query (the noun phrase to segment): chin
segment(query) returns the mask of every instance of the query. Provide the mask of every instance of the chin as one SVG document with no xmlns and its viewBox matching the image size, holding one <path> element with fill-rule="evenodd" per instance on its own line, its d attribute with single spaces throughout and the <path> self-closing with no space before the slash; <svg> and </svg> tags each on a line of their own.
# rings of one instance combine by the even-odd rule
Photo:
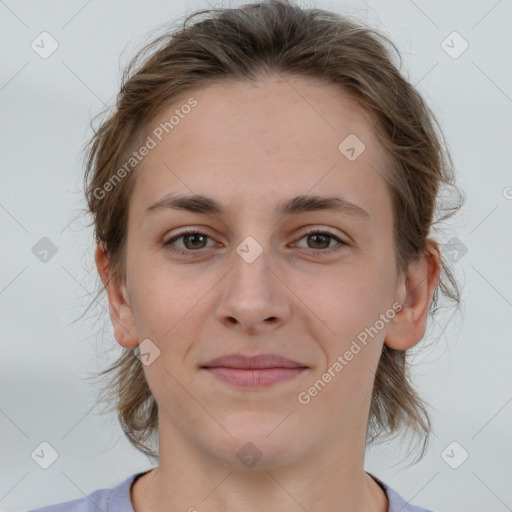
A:
<svg viewBox="0 0 512 512">
<path fill-rule="evenodd" d="M 290 430 L 291 424 L 286 426 L 274 420 L 258 424 L 244 422 L 235 426 L 226 427 L 233 437 L 225 438 L 212 444 L 212 437 L 205 441 L 210 445 L 206 447 L 213 457 L 231 468 L 245 469 L 254 471 L 275 468 L 288 464 L 302 455 L 305 447 L 303 442 L 297 434 L 297 430 L 292 434 Z"/>
</svg>

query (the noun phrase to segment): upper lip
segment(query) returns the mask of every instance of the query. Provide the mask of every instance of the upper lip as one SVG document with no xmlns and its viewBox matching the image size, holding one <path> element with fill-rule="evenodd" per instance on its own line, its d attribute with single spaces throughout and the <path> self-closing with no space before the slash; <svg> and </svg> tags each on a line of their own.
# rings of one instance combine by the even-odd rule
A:
<svg viewBox="0 0 512 512">
<path fill-rule="evenodd" d="M 264 368 L 306 368 L 306 366 L 296 361 L 277 355 L 267 353 L 269 354 L 261 354 L 254 356 L 246 356 L 239 354 L 231 354 L 219 357 L 209 361 L 201 366 L 209 368 L 214 367 L 224 367 L 245 369 Z"/>
</svg>

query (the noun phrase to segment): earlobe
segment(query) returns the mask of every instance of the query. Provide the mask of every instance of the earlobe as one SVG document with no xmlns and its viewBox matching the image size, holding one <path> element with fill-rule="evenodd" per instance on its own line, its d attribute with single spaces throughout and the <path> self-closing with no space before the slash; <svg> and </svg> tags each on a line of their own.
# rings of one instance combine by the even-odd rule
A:
<svg viewBox="0 0 512 512">
<path fill-rule="evenodd" d="M 385 344 L 392 348 L 399 350 L 407 350 L 419 342 L 425 334 L 428 314 L 433 294 L 438 284 L 441 266 L 440 253 L 438 245 L 435 241 L 428 241 L 428 247 L 422 255 L 410 263 L 406 276 L 402 276 L 396 293 L 401 299 L 402 308 L 395 316 L 389 326 L 386 335 Z"/>
<path fill-rule="evenodd" d="M 138 345 L 138 340 L 132 307 L 128 299 L 128 294 L 125 286 L 112 276 L 109 258 L 101 242 L 99 242 L 95 251 L 95 260 L 99 275 L 107 292 L 110 316 L 114 329 L 114 337 L 120 345 L 126 348 L 136 348 Z"/>
</svg>

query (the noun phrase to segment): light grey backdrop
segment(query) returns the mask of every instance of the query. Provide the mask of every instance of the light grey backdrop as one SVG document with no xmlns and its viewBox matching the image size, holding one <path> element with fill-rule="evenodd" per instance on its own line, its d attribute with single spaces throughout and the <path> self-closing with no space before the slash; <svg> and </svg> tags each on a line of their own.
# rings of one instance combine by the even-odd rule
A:
<svg viewBox="0 0 512 512">
<path fill-rule="evenodd" d="M 83 377 L 105 366 L 118 353 L 103 299 L 87 315 L 75 322 L 93 298 L 98 282 L 94 265 L 92 231 L 78 214 L 83 207 L 81 147 L 90 135 L 89 120 L 117 93 L 121 68 L 161 23 L 209 4 L 205 1 L 30 1 L 0 0 L 0 65 L 1 153 L 0 221 L 2 242 L 0 280 L 1 341 L 0 406 L 0 512 L 18 511 L 83 496 L 100 487 L 111 487 L 133 473 L 153 466 L 127 443 L 114 416 L 98 417 L 94 400 L 97 390 Z M 398 442 L 370 449 L 365 467 L 395 488 L 407 499 L 440 512 L 512 511 L 512 396 L 510 320 L 512 316 L 512 174 L 511 170 L 512 114 L 512 2 L 489 0 L 479 2 L 407 0 L 362 2 L 320 1 L 313 5 L 357 16 L 391 36 L 401 50 L 408 76 L 415 83 L 439 117 L 452 151 L 460 185 L 468 197 L 462 214 L 439 239 L 447 245 L 455 236 L 459 249 L 454 253 L 458 278 L 464 281 L 464 306 L 445 332 L 433 325 L 428 332 L 439 341 L 419 353 L 415 373 L 419 390 L 433 407 L 434 432 L 427 456 L 416 466 L 392 465 L 403 444 Z M 49 442 L 59 457 L 45 470 L 31 456 L 43 442 Z M 55 246 L 56 254 L 41 249 L 44 236 Z M 53 39 L 59 47 L 48 57 L 52 49 Z"/>
</svg>

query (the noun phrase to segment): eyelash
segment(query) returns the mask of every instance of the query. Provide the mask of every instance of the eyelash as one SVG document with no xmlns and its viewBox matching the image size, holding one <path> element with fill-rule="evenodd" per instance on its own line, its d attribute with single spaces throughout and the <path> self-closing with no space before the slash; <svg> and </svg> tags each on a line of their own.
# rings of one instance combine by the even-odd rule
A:
<svg viewBox="0 0 512 512">
<path fill-rule="evenodd" d="M 195 250 L 186 250 L 178 249 L 171 244 L 181 238 L 188 235 L 193 235 L 193 234 L 206 236 L 208 238 L 212 238 L 207 235 L 195 229 L 191 229 L 181 232 L 164 243 L 162 244 L 167 250 L 182 255 L 197 252 L 201 252 L 201 249 Z M 303 234 L 299 240 L 312 235 L 317 234 L 327 235 L 329 237 L 339 242 L 339 245 L 349 245 L 345 241 L 334 235 L 324 230 L 316 228 Z M 325 249 L 308 249 L 313 256 L 320 256 L 330 254 L 336 249 L 336 246 Z"/>
</svg>

